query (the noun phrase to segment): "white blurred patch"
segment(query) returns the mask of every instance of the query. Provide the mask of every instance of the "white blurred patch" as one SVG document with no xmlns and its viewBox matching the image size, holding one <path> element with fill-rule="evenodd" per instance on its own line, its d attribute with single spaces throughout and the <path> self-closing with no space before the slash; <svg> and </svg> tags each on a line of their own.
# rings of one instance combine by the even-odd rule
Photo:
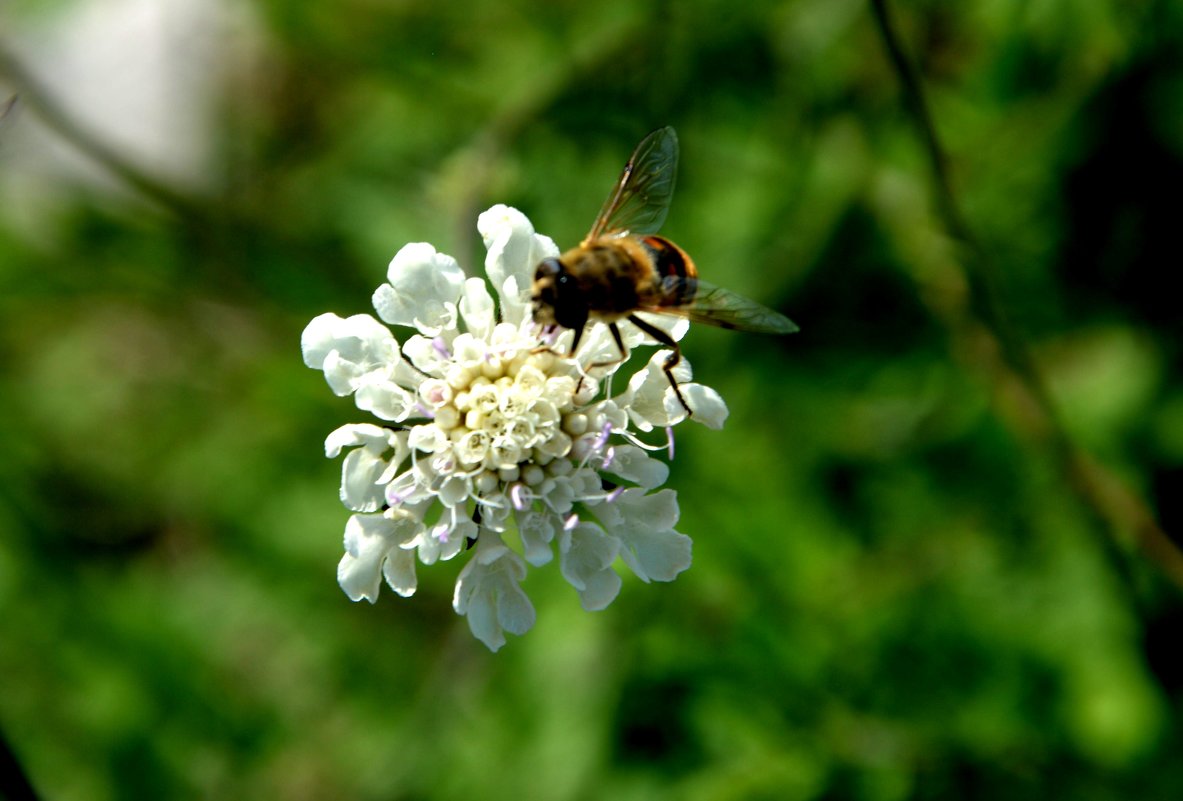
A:
<svg viewBox="0 0 1183 801">
<path fill-rule="evenodd" d="M 244 63 L 255 28 L 240 10 L 223 0 L 85 0 L 31 17 L 3 20 L 3 42 L 50 99 L 92 139 L 108 147 L 141 170 L 184 191 L 200 193 L 215 186 L 214 156 L 219 107 L 230 72 Z M 31 97 L 25 97 L 0 131 L 0 197 L 6 216 L 25 216 L 17 206 L 42 205 L 79 186 L 127 197 L 129 189 L 90 156 L 41 122 Z M 15 87 L 0 82 L 0 104 L 6 101 Z"/>
</svg>

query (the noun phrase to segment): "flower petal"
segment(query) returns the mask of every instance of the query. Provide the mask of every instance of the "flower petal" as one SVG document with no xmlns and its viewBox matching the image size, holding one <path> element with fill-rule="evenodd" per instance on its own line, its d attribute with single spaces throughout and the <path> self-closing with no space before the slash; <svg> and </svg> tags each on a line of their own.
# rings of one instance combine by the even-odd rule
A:
<svg viewBox="0 0 1183 801">
<path fill-rule="evenodd" d="M 421 409 L 417 397 L 391 380 L 363 381 L 356 390 L 355 403 L 359 409 L 370 412 L 381 419 L 400 422 L 405 420 L 418 410 L 421 417 L 425 410 Z"/>
<path fill-rule="evenodd" d="M 546 257 L 558 255 L 558 249 L 550 238 L 536 234 L 528 218 L 518 210 L 499 203 L 478 216 L 477 226 L 488 251 L 485 262 L 486 273 L 500 297 L 502 319 L 516 326 L 524 322 L 529 316 L 528 292 L 533 280 L 533 274 L 539 262 Z"/>
<path fill-rule="evenodd" d="M 517 513 L 517 524 L 524 551 L 525 560 L 535 567 L 545 565 L 553 559 L 553 551 L 551 545 L 555 535 L 554 516 L 535 510 Z"/>
<path fill-rule="evenodd" d="M 619 540 L 609 537 L 599 526 L 589 523 L 580 523 L 571 530 L 563 530 L 559 536 L 561 573 L 579 593 L 584 610 L 594 611 L 606 608 L 617 596 L 622 582 L 620 576 L 611 568 L 620 548 Z"/>
<path fill-rule="evenodd" d="M 696 383 L 688 383 L 680 385 L 680 389 L 687 403 L 693 412 L 691 419 L 705 425 L 709 428 L 717 430 L 721 429 L 729 413 L 726 404 L 718 393 L 712 388 Z"/>
<path fill-rule="evenodd" d="M 372 603 L 378 598 L 381 574 L 385 569 L 388 581 L 395 590 L 404 596 L 412 594 L 415 588 L 414 569 L 412 564 L 409 581 L 405 575 L 399 575 L 400 584 L 396 586 L 390 579 L 391 571 L 400 572 L 382 564 L 391 558 L 401 559 L 400 543 L 413 529 L 413 520 L 409 523 L 402 519 L 392 519 L 382 514 L 360 514 L 351 516 L 346 526 L 344 539 L 345 553 L 339 563 L 337 572 L 339 584 L 351 600 L 356 601 L 364 598 Z"/>
<path fill-rule="evenodd" d="M 626 392 L 616 399 L 619 406 L 627 408 L 629 417 L 640 430 L 648 431 L 673 425 L 686 418 L 686 413 L 675 393 L 663 368 L 664 361 L 671 353 L 670 349 L 655 351 L 646 367 L 631 378 Z M 673 370 L 674 377 L 680 384 L 690 380 L 692 370 L 684 357 Z"/>
<path fill-rule="evenodd" d="M 377 482 L 389 466 L 387 461 L 367 448 L 359 448 L 349 452 L 343 461 L 340 494 L 341 502 L 349 509 L 361 512 L 373 512 L 384 506 L 384 488 Z"/>
<path fill-rule="evenodd" d="M 335 394 L 342 396 L 349 394 L 368 376 L 376 374 L 386 377 L 406 375 L 402 369 L 407 369 L 399 354 L 398 343 L 387 329 L 369 315 L 356 315 L 343 319 L 331 312 L 314 318 L 306 327 L 302 335 L 302 347 L 305 363 L 310 367 L 323 370 L 327 381 Z"/>
<path fill-rule="evenodd" d="M 690 323 L 687 319 L 667 314 L 653 314 L 639 313 L 638 317 L 667 334 L 676 341 L 680 341 L 689 330 Z M 641 344 L 666 344 L 657 341 L 634 326 L 630 324 L 625 327 L 638 333 L 637 342 Z"/>
<path fill-rule="evenodd" d="M 456 303 L 460 297 L 465 278 L 463 271 L 452 257 L 438 252 L 428 243 L 412 243 L 403 247 L 390 262 L 387 275 L 388 283 L 381 285 L 373 295 L 373 304 L 380 318 L 390 324 L 416 327 L 425 334 L 433 336 L 446 328 L 455 328 Z"/>
<path fill-rule="evenodd" d="M 526 572 L 525 563 L 521 557 L 509 550 L 498 536 L 484 529 L 478 539 L 475 555 L 461 572 L 456 583 L 453 603 L 456 613 L 466 616 L 472 633 L 494 652 L 505 644 L 504 630 L 520 635 L 529 630 L 535 622 L 535 610 L 519 585 Z"/>
<path fill-rule="evenodd" d="M 327 458 L 335 458 L 344 448 L 362 446 L 374 453 L 380 454 L 395 445 L 395 432 L 372 424 L 347 424 L 335 430 L 326 438 L 325 449 Z"/>
<path fill-rule="evenodd" d="M 669 474 L 669 467 L 665 462 L 652 458 L 641 448 L 631 445 L 619 445 L 613 447 L 612 460 L 604 467 L 605 471 L 626 480 L 631 481 L 646 489 L 653 489 L 665 483 Z"/>
<path fill-rule="evenodd" d="M 616 500 L 596 504 L 591 508 L 608 534 L 618 539 L 621 545 L 620 556 L 635 574 L 644 581 L 671 581 L 691 564 L 691 539 L 671 529 L 678 517 L 676 493 L 669 488 L 646 496 L 643 488 L 626 489 Z"/>
<path fill-rule="evenodd" d="M 414 594 L 417 588 L 417 579 L 415 567 L 415 555 L 414 551 L 397 548 L 389 552 L 383 567 L 383 575 L 388 585 L 394 592 L 403 597 L 408 597 Z"/>
<path fill-rule="evenodd" d="M 465 325 L 467 332 L 485 341 L 489 339 L 496 322 L 493 300 L 483 279 L 477 278 L 470 278 L 464 283 L 463 293 L 460 303 L 460 313 Z"/>
</svg>

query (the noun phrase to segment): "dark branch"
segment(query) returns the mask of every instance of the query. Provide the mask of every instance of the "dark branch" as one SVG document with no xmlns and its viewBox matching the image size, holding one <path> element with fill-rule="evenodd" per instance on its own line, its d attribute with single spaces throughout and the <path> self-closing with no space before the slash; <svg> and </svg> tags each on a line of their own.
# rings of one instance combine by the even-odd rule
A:
<svg viewBox="0 0 1183 801">
<path fill-rule="evenodd" d="M 1102 537 L 1101 545 L 1130 590 L 1134 582 L 1118 542 L 1123 535 L 1132 532 L 1143 552 L 1157 563 L 1165 574 L 1178 585 L 1183 587 L 1183 553 L 1159 526 L 1148 506 L 1111 472 L 1074 443 L 1062 421 L 1026 341 L 1011 324 L 999 299 L 990 265 L 957 203 L 946 158 L 917 72 L 903 48 L 885 0 L 870 0 L 876 23 L 888 55 L 899 78 L 907 106 L 920 132 L 931 172 L 938 211 L 950 235 L 964 246 L 966 256 L 961 262 L 969 285 L 971 310 L 998 345 L 1003 361 L 1029 394 L 1047 423 L 1051 445 L 1072 488 L 1110 535 Z"/>
</svg>

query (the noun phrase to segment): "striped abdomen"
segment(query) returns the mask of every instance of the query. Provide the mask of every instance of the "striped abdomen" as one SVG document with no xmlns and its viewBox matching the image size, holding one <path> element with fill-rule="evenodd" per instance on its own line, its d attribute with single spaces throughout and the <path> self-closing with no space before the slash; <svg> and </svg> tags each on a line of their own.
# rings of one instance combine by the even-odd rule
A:
<svg viewBox="0 0 1183 801">
<path fill-rule="evenodd" d="M 679 307 L 689 305 L 694 299 L 697 288 L 697 271 L 694 264 L 687 254 L 679 247 L 665 238 L 651 235 L 643 237 L 640 241 L 652 258 L 654 267 L 661 284 L 658 300 L 652 305 L 670 307 Z"/>
</svg>

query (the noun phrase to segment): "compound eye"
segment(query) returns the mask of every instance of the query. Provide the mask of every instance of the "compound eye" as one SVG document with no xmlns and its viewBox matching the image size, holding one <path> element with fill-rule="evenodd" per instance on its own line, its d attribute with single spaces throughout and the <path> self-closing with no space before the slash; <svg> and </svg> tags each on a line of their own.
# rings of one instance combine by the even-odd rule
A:
<svg viewBox="0 0 1183 801">
<path fill-rule="evenodd" d="M 547 277 L 562 276 L 563 270 L 561 264 L 557 258 L 551 257 L 542 261 L 538 266 L 535 273 L 534 280 L 539 280 Z"/>
</svg>

